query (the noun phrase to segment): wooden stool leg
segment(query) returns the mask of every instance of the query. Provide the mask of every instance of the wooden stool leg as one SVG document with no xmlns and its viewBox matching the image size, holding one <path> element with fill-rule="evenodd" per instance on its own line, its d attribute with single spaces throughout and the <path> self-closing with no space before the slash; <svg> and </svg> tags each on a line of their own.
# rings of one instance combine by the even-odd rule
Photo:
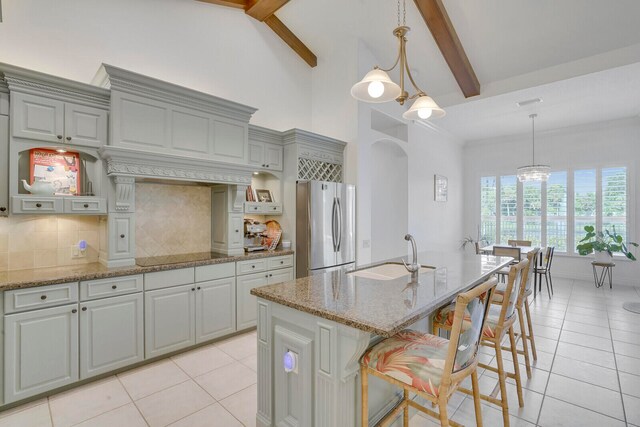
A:
<svg viewBox="0 0 640 427">
<path fill-rule="evenodd" d="M 507 394 L 506 387 L 506 381 L 504 368 L 502 356 L 502 351 L 499 343 L 497 343 L 495 347 L 496 353 L 496 359 L 498 371 L 500 390 L 501 401 L 502 403 L 503 423 L 504 427 L 509 427 L 510 425 L 508 406 Z"/>
<path fill-rule="evenodd" d="M 405 405 L 403 412 L 403 427 L 409 427 L 409 405 Z M 404 400 L 407 401 L 409 400 L 409 393 L 407 389 L 404 389 Z"/>
<path fill-rule="evenodd" d="M 532 324 L 531 316 L 528 301 L 525 301 L 525 311 L 527 319 L 528 329 L 528 335 L 531 345 L 532 353 L 534 361 L 537 361 L 537 354 L 536 350 L 534 334 Z"/>
<path fill-rule="evenodd" d="M 448 427 L 450 426 L 448 418 L 447 409 L 447 401 L 446 399 L 441 397 L 438 402 L 439 408 L 439 413 L 441 425 L 443 427 Z"/>
<path fill-rule="evenodd" d="M 362 401 L 361 406 L 362 412 L 361 417 L 362 415 L 362 424 L 361 422 L 362 427 L 368 427 L 368 374 L 365 367 L 361 365 L 361 375 Z"/>
<path fill-rule="evenodd" d="M 483 427 L 481 407 L 481 401 L 479 389 L 478 379 L 476 370 L 474 370 L 471 375 L 472 383 L 472 387 L 474 402 L 476 422 L 477 427 Z"/>
<path fill-rule="evenodd" d="M 513 325 L 509 329 L 509 335 L 511 350 L 512 355 L 513 359 L 515 378 L 519 404 L 520 407 L 524 407 L 524 400 L 523 395 L 520 375 L 519 368 L 518 355 L 516 347 L 515 334 L 514 336 Z"/>
<path fill-rule="evenodd" d="M 523 346 L 523 350 L 524 354 L 527 377 L 531 379 L 531 367 L 529 355 L 528 344 L 527 339 L 526 326 L 522 306 L 517 307 L 518 319 L 520 327 L 520 332 L 521 336 L 520 336 Z"/>
</svg>

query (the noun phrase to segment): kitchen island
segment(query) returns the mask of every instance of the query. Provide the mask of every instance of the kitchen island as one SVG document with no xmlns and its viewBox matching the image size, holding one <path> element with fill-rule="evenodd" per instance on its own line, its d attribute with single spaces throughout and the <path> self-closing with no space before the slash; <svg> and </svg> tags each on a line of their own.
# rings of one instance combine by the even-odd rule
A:
<svg viewBox="0 0 640 427">
<path fill-rule="evenodd" d="M 406 328 L 430 331 L 430 316 L 438 308 L 450 302 L 459 294 L 481 283 L 494 273 L 508 264 L 513 259 L 458 252 L 422 252 L 417 259 L 424 266 L 413 279 L 398 259 L 372 265 L 359 267 L 352 271 L 333 271 L 288 282 L 253 289 L 251 293 L 258 297 L 258 408 L 256 417 L 258 426 L 360 426 L 359 360 L 368 347 L 382 338 L 389 337 Z M 369 386 L 369 421 L 372 426 L 398 403 L 400 390 L 372 377 Z"/>
</svg>

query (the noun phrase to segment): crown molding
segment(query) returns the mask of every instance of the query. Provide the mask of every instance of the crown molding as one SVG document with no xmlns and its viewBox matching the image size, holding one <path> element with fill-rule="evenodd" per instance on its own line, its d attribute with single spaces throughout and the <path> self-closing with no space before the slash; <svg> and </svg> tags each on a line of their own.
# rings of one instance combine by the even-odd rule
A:
<svg viewBox="0 0 640 427">
<path fill-rule="evenodd" d="M 283 134 L 282 132 L 258 126 L 250 124 L 248 126 L 248 137 L 250 141 L 255 141 L 274 144 L 279 145 L 284 145 Z"/>
</svg>

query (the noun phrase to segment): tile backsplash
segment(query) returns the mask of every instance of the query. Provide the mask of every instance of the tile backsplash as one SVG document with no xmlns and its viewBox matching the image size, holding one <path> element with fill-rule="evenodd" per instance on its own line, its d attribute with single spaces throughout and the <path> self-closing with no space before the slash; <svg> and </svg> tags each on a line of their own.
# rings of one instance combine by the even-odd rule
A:
<svg viewBox="0 0 640 427">
<path fill-rule="evenodd" d="M 97 262 L 100 244 L 99 239 L 100 221 L 106 221 L 106 217 L 92 216 L 57 216 L 53 215 L 39 216 L 29 216 L 15 215 L 8 217 L 0 217 L 0 271 L 17 270 L 30 268 L 53 267 Z M 81 240 L 87 240 L 88 246 L 84 257 L 72 258 L 72 248 Z"/>
<path fill-rule="evenodd" d="M 136 217 L 136 257 L 142 257 L 204 252 L 210 251 L 211 243 L 211 187 L 188 185 L 160 184 L 156 183 L 136 183 L 135 201 Z"/>
</svg>

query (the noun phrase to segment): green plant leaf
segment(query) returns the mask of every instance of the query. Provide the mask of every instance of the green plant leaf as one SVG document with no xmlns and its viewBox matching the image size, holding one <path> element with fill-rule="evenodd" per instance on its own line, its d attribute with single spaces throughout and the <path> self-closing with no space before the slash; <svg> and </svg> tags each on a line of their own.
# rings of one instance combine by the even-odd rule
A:
<svg viewBox="0 0 640 427">
<path fill-rule="evenodd" d="M 587 233 L 591 233 L 594 232 L 595 229 L 594 226 L 588 225 L 584 227 L 584 229 Z"/>
</svg>

